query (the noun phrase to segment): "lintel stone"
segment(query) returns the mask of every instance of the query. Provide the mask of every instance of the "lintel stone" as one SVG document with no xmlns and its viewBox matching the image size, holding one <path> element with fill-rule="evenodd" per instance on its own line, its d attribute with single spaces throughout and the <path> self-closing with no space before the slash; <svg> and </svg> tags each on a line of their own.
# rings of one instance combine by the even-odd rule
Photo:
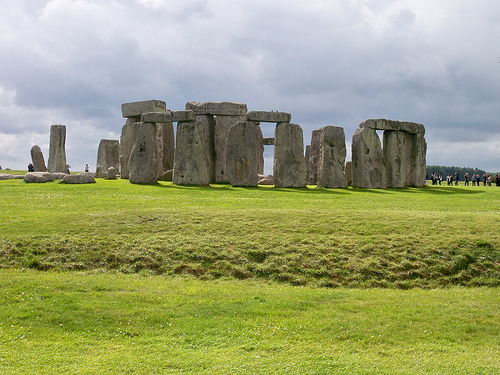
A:
<svg viewBox="0 0 500 375">
<path fill-rule="evenodd" d="M 190 110 L 186 110 L 182 111 L 173 111 L 172 114 L 173 118 L 173 122 L 191 122 L 196 120 L 196 116 L 194 111 Z"/>
<path fill-rule="evenodd" d="M 135 102 L 123 103 L 121 107 L 122 109 L 122 115 L 124 118 L 135 117 L 140 117 L 143 113 L 150 112 L 166 112 L 166 102 L 159 100 L 148 100 L 146 101 L 141 101 Z"/>
<path fill-rule="evenodd" d="M 146 112 L 141 115 L 141 117 L 140 122 L 159 123 L 163 123 L 172 122 L 173 118 L 172 112 L 171 111 L 167 111 L 165 112 Z"/>
<path fill-rule="evenodd" d="M 187 110 L 193 110 L 196 115 L 231 116 L 239 116 L 246 115 L 247 111 L 247 105 L 242 103 L 232 102 L 205 102 L 201 103 L 197 102 L 187 102 L 185 108 Z"/>
<path fill-rule="evenodd" d="M 264 138 L 263 139 L 263 145 L 274 145 L 275 143 L 275 138 L 273 137 L 266 137 Z"/>
<path fill-rule="evenodd" d="M 362 122 L 359 126 L 359 128 L 369 128 L 377 130 L 386 130 L 401 131 L 412 134 L 420 134 L 425 135 L 425 127 L 421 124 L 416 123 L 412 122 L 405 122 L 383 119 L 369 119 Z"/>
<path fill-rule="evenodd" d="M 291 114 L 286 112 L 264 111 L 249 111 L 246 115 L 248 121 L 260 122 L 279 123 L 289 123 L 291 120 Z"/>
</svg>

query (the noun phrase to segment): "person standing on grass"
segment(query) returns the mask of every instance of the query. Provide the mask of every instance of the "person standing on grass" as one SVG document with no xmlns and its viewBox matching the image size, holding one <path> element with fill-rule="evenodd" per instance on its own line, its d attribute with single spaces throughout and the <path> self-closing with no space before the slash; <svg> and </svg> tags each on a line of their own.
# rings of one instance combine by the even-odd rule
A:
<svg viewBox="0 0 500 375">
<path fill-rule="evenodd" d="M 88 173 L 89 171 L 89 165 L 87 162 L 85 165 L 85 172 Z"/>
<path fill-rule="evenodd" d="M 29 163 L 28 168 L 28 172 L 34 172 L 34 167 L 32 163 Z"/>
<path fill-rule="evenodd" d="M 483 174 L 483 186 L 486 186 L 487 179 L 487 175 L 485 174 Z"/>
<path fill-rule="evenodd" d="M 455 172 L 455 186 L 458 186 L 459 176 L 458 172 Z"/>
<path fill-rule="evenodd" d="M 469 186 L 469 175 L 467 171 L 464 176 L 465 186 Z"/>
<path fill-rule="evenodd" d="M 438 180 L 440 186 L 443 180 L 443 178 L 442 173 L 439 173 L 439 175 Z"/>
<path fill-rule="evenodd" d="M 70 169 L 71 167 L 68 163 L 66 166 L 66 174 L 70 174 Z"/>
<path fill-rule="evenodd" d="M 500 187 L 500 174 L 497 174 L 496 177 L 496 186 L 499 187 Z"/>
</svg>

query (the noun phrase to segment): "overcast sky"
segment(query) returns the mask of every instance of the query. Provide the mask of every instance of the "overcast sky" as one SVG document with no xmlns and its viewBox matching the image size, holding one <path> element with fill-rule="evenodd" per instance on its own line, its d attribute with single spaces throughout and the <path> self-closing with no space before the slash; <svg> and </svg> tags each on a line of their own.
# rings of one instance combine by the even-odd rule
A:
<svg viewBox="0 0 500 375">
<path fill-rule="evenodd" d="M 66 152 L 73 171 L 82 171 L 85 163 L 95 166 L 100 139 L 118 139 L 125 121 L 121 116 L 121 103 L 152 99 L 164 100 L 170 110 L 181 110 L 188 101 L 235 101 L 248 104 L 248 110 L 270 110 L 292 112 L 292 122 L 302 125 L 305 144 L 309 143 L 312 130 L 327 125 L 344 126 L 348 146 L 359 123 L 368 118 L 384 118 L 422 123 L 426 128 L 427 164 L 476 167 L 493 172 L 500 171 L 500 1 L 462 0 L 236 0 L 51 0 L 3 0 L 0 17 L 0 164 L 2 168 L 25 169 L 30 160 L 30 149 L 35 143 L 41 147 L 47 163 L 50 124 L 67 125 Z M 273 125 L 263 125 L 264 136 L 273 136 Z M 266 162 L 267 171 L 273 164 Z"/>
</svg>

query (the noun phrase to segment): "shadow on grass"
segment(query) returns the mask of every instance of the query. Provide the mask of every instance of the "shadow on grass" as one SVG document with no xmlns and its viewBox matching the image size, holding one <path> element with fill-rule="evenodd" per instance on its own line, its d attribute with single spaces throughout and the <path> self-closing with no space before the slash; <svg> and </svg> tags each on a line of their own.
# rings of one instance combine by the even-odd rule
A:
<svg viewBox="0 0 500 375">
<path fill-rule="evenodd" d="M 411 188 L 405 188 L 401 190 L 410 193 L 419 193 L 423 192 L 438 195 L 454 195 L 458 194 L 467 195 L 480 194 L 484 194 L 484 190 L 475 190 L 457 187 L 453 187 L 433 187 Z"/>
</svg>

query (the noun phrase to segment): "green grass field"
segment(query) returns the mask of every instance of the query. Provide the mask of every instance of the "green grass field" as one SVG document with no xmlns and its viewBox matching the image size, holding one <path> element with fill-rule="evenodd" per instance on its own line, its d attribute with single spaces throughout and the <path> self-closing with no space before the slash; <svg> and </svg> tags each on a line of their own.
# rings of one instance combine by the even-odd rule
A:
<svg viewBox="0 0 500 375">
<path fill-rule="evenodd" d="M 318 189 L 234 188 L 223 184 L 206 187 L 182 187 L 163 182 L 153 186 L 131 185 L 127 180 L 102 181 L 89 185 L 66 185 L 61 183 L 25 184 L 20 179 L 0 182 L 0 373 L 145 374 L 263 374 L 399 374 L 418 373 L 441 374 L 500 374 L 500 241 L 500 187 L 430 187 L 418 189 L 376 190 L 353 189 L 341 190 Z"/>
</svg>

